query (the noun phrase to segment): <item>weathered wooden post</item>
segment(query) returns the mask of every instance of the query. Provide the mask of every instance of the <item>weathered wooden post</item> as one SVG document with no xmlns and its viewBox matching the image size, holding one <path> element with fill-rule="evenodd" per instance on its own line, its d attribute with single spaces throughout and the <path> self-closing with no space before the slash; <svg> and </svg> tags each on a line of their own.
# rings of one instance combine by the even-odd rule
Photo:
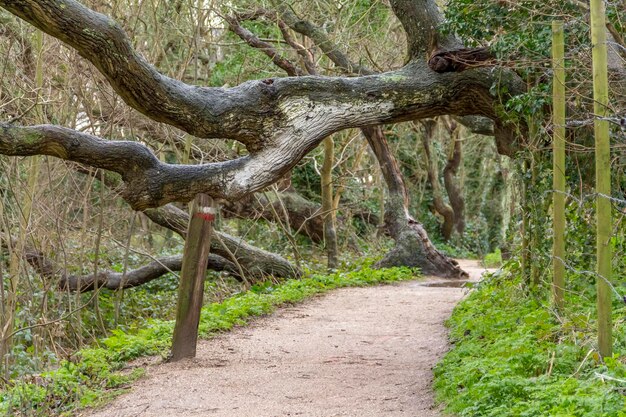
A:
<svg viewBox="0 0 626 417">
<path fill-rule="evenodd" d="M 594 124 L 595 142 L 596 170 L 597 262 L 596 270 L 597 279 L 598 341 L 599 352 L 602 357 L 612 356 L 611 294 L 609 284 L 612 273 L 612 252 L 610 244 L 611 226 L 611 186 L 609 125 L 607 120 L 608 92 L 607 48 L 605 18 L 605 5 L 603 0 L 590 0 L 593 71 L 594 112 L 595 116 Z"/>
<path fill-rule="evenodd" d="M 564 50 L 564 30 L 562 21 L 552 21 L 553 34 L 552 41 L 552 58 L 554 74 L 553 79 L 553 187 L 553 229 L 554 233 L 553 240 L 553 277 L 552 286 L 554 303 L 558 310 L 562 310 L 564 303 L 565 271 L 564 265 L 565 253 L 565 119 L 566 115 L 565 98 L 565 73 Z"/>
<path fill-rule="evenodd" d="M 203 298 L 203 291 L 210 247 L 210 241 L 216 210 L 213 205 L 213 199 L 206 194 L 198 194 L 192 203 L 191 212 L 184 252 L 179 288 L 176 319 L 170 361 L 175 361 L 185 358 L 195 357 L 199 322 Z"/>
</svg>

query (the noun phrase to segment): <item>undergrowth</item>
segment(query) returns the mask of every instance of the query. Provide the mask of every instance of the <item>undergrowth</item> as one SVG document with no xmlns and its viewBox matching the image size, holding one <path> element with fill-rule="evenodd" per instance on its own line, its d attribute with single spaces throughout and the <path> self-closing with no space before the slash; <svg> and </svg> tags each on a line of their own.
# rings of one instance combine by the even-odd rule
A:
<svg viewBox="0 0 626 417">
<path fill-rule="evenodd" d="M 548 300 L 527 294 L 521 281 L 503 272 L 483 281 L 454 311 L 449 321 L 452 349 L 435 368 L 435 385 L 438 401 L 445 403 L 447 411 L 459 416 L 528 417 L 548 416 L 569 417 L 626 417 L 626 342 L 625 306 L 616 304 L 614 311 L 615 353 L 613 357 L 600 361 L 595 349 L 595 324 L 593 320 L 594 297 L 569 294 L 568 307 L 559 317 L 550 309 Z"/>
<path fill-rule="evenodd" d="M 32 377 L 27 380 L 9 381 L 8 388 L 0 392 L 0 416 L 38 416 L 67 415 L 79 408 L 98 405 L 120 392 L 144 372 L 141 368 L 128 369 L 126 365 L 128 361 L 144 356 L 159 355 L 165 357 L 169 352 L 174 322 L 152 319 L 139 329 L 125 331 L 117 330 L 109 337 L 102 340 L 98 346 L 77 351 L 72 360 L 63 361 L 57 369 Z M 353 272 L 340 272 L 328 275 L 315 275 L 299 280 L 289 280 L 280 284 L 269 283 L 254 286 L 250 290 L 231 297 L 220 303 L 213 303 L 203 307 L 199 328 L 200 338 L 207 338 L 236 326 L 245 325 L 249 318 L 268 314 L 282 304 L 298 302 L 308 297 L 341 287 L 365 286 L 413 279 L 418 275 L 416 271 L 408 268 L 371 269 L 367 266 Z"/>
</svg>

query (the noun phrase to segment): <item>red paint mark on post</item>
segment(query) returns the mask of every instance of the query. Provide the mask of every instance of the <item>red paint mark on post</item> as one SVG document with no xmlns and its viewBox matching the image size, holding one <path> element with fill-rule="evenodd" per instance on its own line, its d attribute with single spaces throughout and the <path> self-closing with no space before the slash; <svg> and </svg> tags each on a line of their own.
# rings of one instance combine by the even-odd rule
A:
<svg viewBox="0 0 626 417">
<path fill-rule="evenodd" d="M 199 212 L 195 213 L 194 217 L 198 217 L 208 222 L 211 222 L 215 220 L 215 218 L 216 210 L 212 207 L 201 207 Z"/>
</svg>

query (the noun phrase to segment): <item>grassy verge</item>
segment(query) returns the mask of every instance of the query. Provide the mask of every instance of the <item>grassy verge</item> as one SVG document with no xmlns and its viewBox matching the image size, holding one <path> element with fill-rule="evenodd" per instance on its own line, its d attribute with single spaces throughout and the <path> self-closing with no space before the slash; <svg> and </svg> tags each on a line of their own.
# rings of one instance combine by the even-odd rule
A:
<svg viewBox="0 0 626 417">
<path fill-rule="evenodd" d="M 446 410 L 459 416 L 528 417 L 548 416 L 573 417 L 626 417 L 626 326 L 624 319 L 626 308 L 616 302 L 614 319 L 616 340 L 614 357 L 600 361 L 594 348 L 595 340 L 594 301 L 592 294 L 568 296 L 568 309 L 559 318 L 550 310 L 548 301 L 526 295 L 519 279 L 508 277 L 504 274 L 486 279 L 470 296 L 457 306 L 449 322 L 451 340 L 455 346 L 435 368 L 435 386 L 438 400 L 446 404 Z"/>
<path fill-rule="evenodd" d="M 97 405 L 119 393 L 126 386 L 142 374 L 143 369 L 135 369 L 130 373 L 122 371 L 126 363 L 141 356 L 159 355 L 166 356 L 169 350 L 174 323 L 170 321 L 150 320 L 140 329 L 128 332 L 114 331 L 113 335 L 101 341 L 100 346 L 81 350 L 75 354 L 73 360 L 65 361 L 55 370 L 24 380 L 11 382 L 7 390 L 0 392 L 0 416 L 38 416 L 67 415 L 79 408 Z M 288 303 L 295 303 L 317 294 L 341 287 L 365 286 L 414 279 L 417 275 L 416 271 L 406 268 L 396 268 L 377 270 L 365 266 L 357 271 L 324 275 L 314 275 L 305 279 L 287 281 L 277 285 L 267 284 L 254 287 L 249 291 L 231 297 L 220 303 L 214 303 L 203 307 L 199 329 L 200 336 L 205 339 L 238 325 L 245 325 L 248 319 L 270 313 L 278 306 Z"/>
</svg>

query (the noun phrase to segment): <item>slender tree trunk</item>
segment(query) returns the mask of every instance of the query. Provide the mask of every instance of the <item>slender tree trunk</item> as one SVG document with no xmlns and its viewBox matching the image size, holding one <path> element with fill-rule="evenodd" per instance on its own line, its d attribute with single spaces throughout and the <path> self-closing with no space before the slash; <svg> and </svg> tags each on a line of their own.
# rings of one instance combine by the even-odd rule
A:
<svg viewBox="0 0 626 417">
<path fill-rule="evenodd" d="M 530 169 L 530 163 L 527 158 L 522 162 L 521 189 L 521 213 L 522 217 L 521 230 L 521 266 L 523 279 L 529 289 L 531 285 L 531 269 L 530 265 L 531 261 L 530 248 L 530 217 L 531 215 L 530 210 L 529 193 L 527 181 L 525 179 L 527 173 Z"/>
<path fill-rule="evenodd" d="M 321 186 L 322 208 L 324 223 L 324 237 L 328 260 L 328 269 L 336 269 L 338 265 L 338 254 L 336 228 L 336 213 L 334 209 L 333 198 L 333 194 L 332 171 L 334 163 L 334 142 L 331 135 L 324 140 L 324 161 L 321 172 Z"/>
<path fill-rule="evenodd" d="M 381 126 L 363 128 L 362 130 L 366 138 L 378 160 L 388 189 L 389 195 L 385 213 L 385 222 L 386 228 L 391 236 L 396 242 L 395 246 L 376 266 L 381 267 L 402 266 L 419 267 L 424 274 L 433 275 L 450 278 L 460 278 L 468 275 L 460 269 L 456 261 L 447 257 L 437 250 L 429 239 L 423 226 L 410 216 L 408 209 L 408 195 L 397 163 L 391 152 Z"/>
<path fill-rule="evenodd" d="M 462 159 L 462 143 L 460 137 L 460 127 L 452 121 L 450 131 L 451 146 L 448 154 L 447 163 L 443 170 L 444 184 L 453 213 L 454 217 L 454 227 L 459 236 L 463 235 L 465 227 L 465 213 L 464 215 L 465 204 L 461 188 L 455 178 L 458 172 Z"/>
<path fill-rule="evenodd" d="M 443 223 L 441 227 L 442 236 L 447 242 L 451 238 L 455 222 L 455 214 L 452 207 L 444 201 L 439 182 L 439 175 L 437 154 L 433 154 L 431 143 L 437 126 L 437 122 L 433 120 L 425 120 L 421 122 L 424 127 L 424 132 L 422 139 L 424 150 L 427 161 L 427 172 L 433 195 L 433 202 L 435 210 L 443 217 Z"/>
<path fill-rule="evenodd" d="M 553 253 L 553 278 L 552 287 L 554 303 L 559 310 L 563 310 L 564 302 L 565 272 L 564 262 L 565 258 L 565 132 L 566 112 L 564 50 L 564 36 L 563 21 L 553 21 L 552 55 L 554 72 L 553 87 L 553 123 L 554 127 L 553 142 Z"/>
</svg>

